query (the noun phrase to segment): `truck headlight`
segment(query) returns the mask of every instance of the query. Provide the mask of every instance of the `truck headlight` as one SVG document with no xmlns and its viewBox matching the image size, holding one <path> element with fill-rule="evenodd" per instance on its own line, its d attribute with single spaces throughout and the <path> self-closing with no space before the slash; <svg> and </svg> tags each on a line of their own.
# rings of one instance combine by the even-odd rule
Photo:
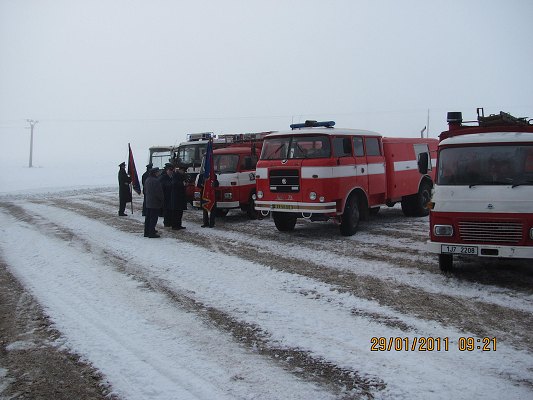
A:
<svg viewBox="0 0 533 400">
<path fill-rule="evenodd" d="M 449 237 L 453 236 L 453 226 L 451 225 L 435 225 L 433 229 L 434 235 L 437 236 L 442 236 Z"/>
<path fill-rule="evenodd" d="M 232 193 L 230 192 L 228 193 L 224 193 L 224 199 L 229 200 L 233 199 L 232 198 Z"/>
<path fill-rule="evenodd" d="M 263 193 L 262 191 L 258 191 L 257 194 L 257 198 L 262 199 L 263 197 Z"/>
<path fill-rule="evenodd" d="M 310 200 L 314 201 L 315 199 L 316 201 L 317 196 L 315 192 L 310 192 L 309 195 Z"/>
<path fill-rule="evenodd" d="M 533 241 L 533 227 L 532 227 L 529 232 L 530 239 L 532 239 Z"/>
</svg>

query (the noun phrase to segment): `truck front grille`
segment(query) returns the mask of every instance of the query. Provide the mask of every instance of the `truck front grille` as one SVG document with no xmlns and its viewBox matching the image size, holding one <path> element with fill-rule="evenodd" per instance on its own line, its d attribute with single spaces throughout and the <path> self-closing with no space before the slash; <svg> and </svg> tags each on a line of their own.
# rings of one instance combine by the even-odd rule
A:
<svg viewBox="0 0 533 400">
<path fill-rule="evenodd" d="M 459 223 L 459 232 L 462 240 L 466 242 L 500 243 L 513 244 L 517 244 L 521 242 L 523 238 L 523 224 L 518 222 L 474 222 L 464 221 Z"/>
<path fill-rule="evenodd" d="M 300 188 L 299 170 L 270 170 L 270 177 L 269 181 L 270 185 L 270 191 L 273 192 L 289 193 L 290 192 L 299 192 Z"/>
</svg>

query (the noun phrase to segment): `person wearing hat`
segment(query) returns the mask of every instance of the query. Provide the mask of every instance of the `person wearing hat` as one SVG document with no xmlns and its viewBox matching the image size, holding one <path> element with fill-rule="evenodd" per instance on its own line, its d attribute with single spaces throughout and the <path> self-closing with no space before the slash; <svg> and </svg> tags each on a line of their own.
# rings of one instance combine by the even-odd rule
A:
<svg viewBox="0 0 533 400">
<path fill-rule="evenodd" d="M 149 174 L 145 182 L 144 187 L 146 202 L 144 230 L 144 237 L 153 238 L 157 238 L 161 237 L 155 231 L 160 211 L 163 206 L 164 200 L 164 195 L 162 185 L 158 178 L 159 168 L 156 167 L 149 170 Z"/>
<path fill-rule="evenodd" d="M 164 195 L 164 203 L 162 211 L 163 220 L 163 224 L 166 228 L 172 226 L 171 218 L 172 218 L 171 196 L 172 184 L 172 178 L 174 167 L 171 163 L 166 163 L 163 172 L 159 178 L 163 189 Z"/>
<path fill-rule="evenodd" d="M 154 164 L 150 163 L 146 165 L 146 170 L 143 174 L 141 178 L 142 185 L 142 189 L 143 195 L 144 196 L 143 201 L 142 216 L 145 216 L 146 212 L 146 208 L 145 201 L 146 203 L 146 198 L 144 190 L 144 185 L 146 180 L 149 175 L 149 172 L 153 165 Z"/>
<path fill-rule="evenodd" d="M 181 166 L 176 168 L 172 176 L 171 189 L 171 225 L 173 230 L 186 229 L 182 224 L 183 211 L 187 209 L 186 189 L 185 185 L 187 184 L 188 178 L 186 171 L 186 167 Z"/>
<path fill-rule="evenodd" d="M 125 212 L 126 204 L 132 201 L 132 197 L 130 185 L 131 181 L 131 177 L 127 173 L 125 167 L 125 161 L 119 164 L 118 180 L 119 186 L 119 207 L 118 216 L 124 216 L 128 215 Z"/>
</svg>

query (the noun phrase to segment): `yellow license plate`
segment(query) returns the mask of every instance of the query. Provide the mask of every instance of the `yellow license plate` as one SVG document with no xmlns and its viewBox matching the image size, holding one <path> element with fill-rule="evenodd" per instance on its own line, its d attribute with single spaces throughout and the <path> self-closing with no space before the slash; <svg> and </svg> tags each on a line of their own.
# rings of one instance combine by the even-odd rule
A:
<svg viewBox="0 0 533 400">
<path fill-rule="evenodd" d="M 291 210 L 293 209 L 293 205 L 279 204 L 274 204 L 273 203 L 272 208 L 279 209 L 284 209 Z"/>
</svg>

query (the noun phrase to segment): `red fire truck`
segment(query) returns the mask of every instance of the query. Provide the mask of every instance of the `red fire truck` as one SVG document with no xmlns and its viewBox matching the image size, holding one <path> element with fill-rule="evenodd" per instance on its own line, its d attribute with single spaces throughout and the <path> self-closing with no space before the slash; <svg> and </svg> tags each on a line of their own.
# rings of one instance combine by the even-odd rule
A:
<svg viewBox="0 0 533 400">
<path fill-rule="evenodd" d="M 496 115 L 484 116 L 483 108 L 478 108 L 477 124 L 463 124 L 461 112 L 448 112 L 449 129 L 440 135 L 436 182 L 430 207 L 430 250 L 439 254 L 439 266 L 442 271 L 452 271 L 454 255 L 514 258 L 533 258 L 533 124 L 524 118 L 516 118 L 504 112 Z"/>
<path fill-rule="evenodd" d="M 218 216 L 225 216 L 232 209 L 240 209 L 246 212 L 251 219 L 256 219 L 259 215 L 255 208 L 256 189 L 255 176 L 256 165 L 261 151 L 264 137 L 273 132 L 262 132 L 231 135 L 218 135 L 229 144 L 222 148 L 216 148 L 213 152 L 213 160 L 219 186 L 215 189 L 216 207 L 215 211 Z M 200 189 L 196 186 L 193 205 L 200 208 Z"/>
<path fill-rule="evenodd" d="M 420 155 L 425 154 L 425 159 L 431 160 L 430 155 L 436 155 L 437 139 L 383 138 L 379 133 L 363 130 L 334 128 L 335 121 L 307 121 L 303 124 L 293 124 L 290 131 L 274 133 L 266 137 L 256 172 L 257 192 L 256 209 L 265 212 L 271 212 L 277 229 L 281 231 L 292 231 L 299 217 L 317 221 L 332 219 L 340 224 L 341 235 L 350 236 L 356 232 L 360 219 L 367 219 L 369 214 L 378 212 L 380 207 L 384 205 L 391 207 L 397 202 L 401 202 L 403 213 L 408 216 L 425 216 L 428 212 L 426 206 L 429 201 L 434 177 L 433 163 L 428 163 L 429 169 L 423 174 L 419 173 L 417 165 Z"/>
</svg>

